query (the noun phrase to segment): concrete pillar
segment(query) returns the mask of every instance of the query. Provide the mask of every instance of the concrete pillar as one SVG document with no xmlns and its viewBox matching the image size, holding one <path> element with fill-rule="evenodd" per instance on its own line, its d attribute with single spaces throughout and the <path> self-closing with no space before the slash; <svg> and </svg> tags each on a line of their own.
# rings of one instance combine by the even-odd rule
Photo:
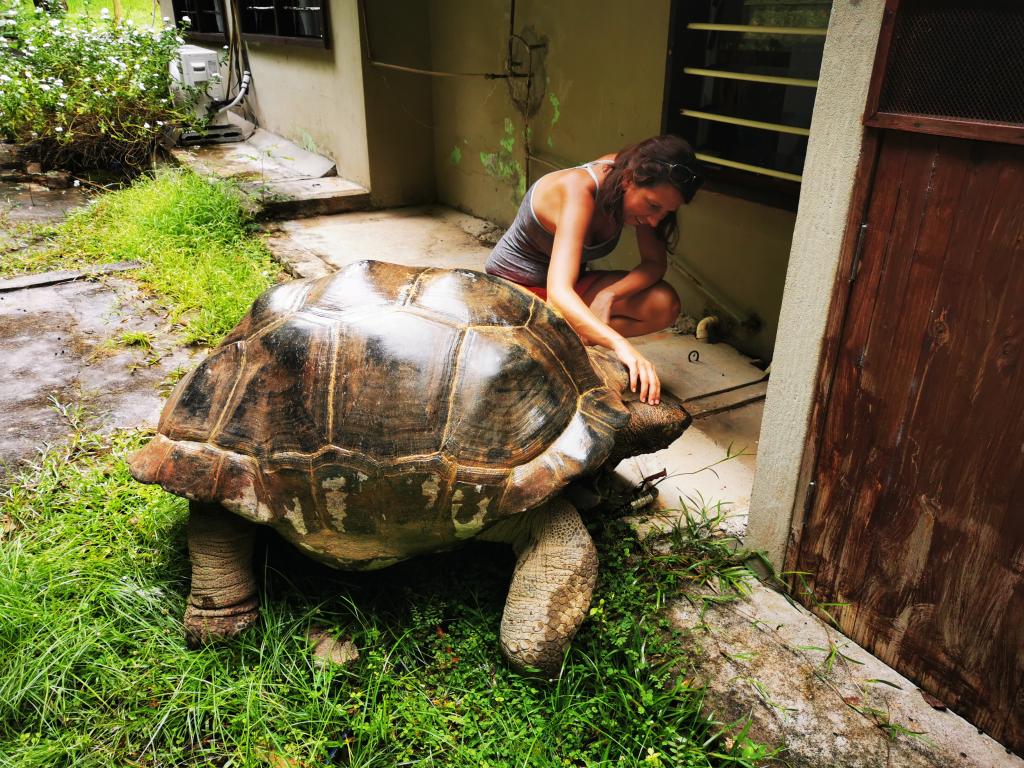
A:
<svg viewBox="0 0 1024 768">
<path fill-rule="evenodd" d="M 798 492 L 797 484 L 808 435 L 809 423 L 831 295 L 841 252 L 856 171 L 861 157 L 864 129 L 861 123 L 884 9 L 884 0 L 838 0 L 833 6 L 820 74 L 797 215 L 762 426 L 757 465 L 751 499 L 747 545 L 765 551 L 775 567 L 782 567 Z"/>
</svg>

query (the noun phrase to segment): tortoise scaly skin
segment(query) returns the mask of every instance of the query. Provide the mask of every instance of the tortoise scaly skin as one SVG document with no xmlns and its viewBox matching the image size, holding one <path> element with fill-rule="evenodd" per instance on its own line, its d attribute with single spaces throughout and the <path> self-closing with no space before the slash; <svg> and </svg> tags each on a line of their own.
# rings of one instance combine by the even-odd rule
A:
<svg viewBox="0 0 1024 768">
<path fill-rule="evenodd" d="M 265 292 L 238 326 L 171 394 L 154 437 L 130 462 L 134 477 L 192 500 L 189 541 L 194 577 L 185 624 L 191 641 L 199 643 L 235 634 L 256 621 L 258 608 L 251 566 L 251 523 L 269 525 L 311 557 L 343 569 L 377 569 L 421 553 L 449 549 L 472 537 L 511 542 L 520 558 L 502 625 L 502 646 L 514 665 L 553 671 L 587 610 L 596 575 L 596 552 L 574 508 L 555 496 L 570 480 L 596 471 L 616 450 L 616 435 L 636 432 L 636 410 L 661 414 L 652 429 L 640 429 L 656 449 L 682 432 L 690 420 L 680 406 L 669 403 L 657 408 L 630 402 L 621 366 L 608 356 L 582 346 L 577 335 L 549 305 L 510 283 L 474 271 L 414 268 L 366 260 L 324 278 L 284 283 Z"/>
</svg>

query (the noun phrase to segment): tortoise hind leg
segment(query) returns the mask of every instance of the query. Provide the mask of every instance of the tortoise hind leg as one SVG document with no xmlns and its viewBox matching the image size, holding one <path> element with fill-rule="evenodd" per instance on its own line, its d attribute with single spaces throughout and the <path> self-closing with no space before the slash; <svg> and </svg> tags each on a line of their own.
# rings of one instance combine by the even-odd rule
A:
<svg viewBox="0 0 1024 768">
<path fill-rule="evenodd" d="M 587 613 L 597 577 L 597 551 L 575 507 L 563 499 L 556 499 L 536 509 L 498 524 L 483 534 L 482 539 L 512 542 L 518 558 L 503 614 L 500 633 L 502 650 L 513 666 L 521 671 L 533 667 L 550 676 L 558 674 L 564 653 Z"/>
<path fill-rule="evenodd" d="M 192 570 L 192 583 L 184 618 L 187 643 L 192 647 L 233 637 L 249 627 L 258 619 L 258 601 L 252 566 L 254 525 L 232 514 L 219 505 L 190 502 L 190 516 L 187 534 Z"/>
</svg>

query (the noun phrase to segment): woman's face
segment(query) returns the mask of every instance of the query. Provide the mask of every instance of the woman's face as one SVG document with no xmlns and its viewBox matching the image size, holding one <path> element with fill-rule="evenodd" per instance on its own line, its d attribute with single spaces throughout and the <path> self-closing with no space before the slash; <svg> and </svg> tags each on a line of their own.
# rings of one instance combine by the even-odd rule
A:
<svg viewBox="0 0 1024 768">
<path fill-rule="evenodd" d="M 675 212 L 684 201 L 681 193 L 676 187 L 665 181 L 652 186 L 639 186 L 630 181 L 624 183 L 623 208 L 623 224 L 633 226 L 646 226 L 655 227 L 667 214 Z"/>
</svg>

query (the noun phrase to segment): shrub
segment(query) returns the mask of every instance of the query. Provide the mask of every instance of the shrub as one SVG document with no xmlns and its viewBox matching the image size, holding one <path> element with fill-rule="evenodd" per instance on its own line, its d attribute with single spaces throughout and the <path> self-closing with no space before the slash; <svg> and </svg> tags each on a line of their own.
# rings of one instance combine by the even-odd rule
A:
<svg viewBox="0 0 1024 768">
<path fill-rule="evenodd" d="M 25 145 L 29 155 L 49 165 L 76 169 L 109 168 L 126 172 L 142 167 L 148 162 L 166 124 L 184 121 L 190 112 L 171 103 L 169 64 L 182 40 L 174 29 L 148 29 L 111 19 L 105 9 L 98 21 L 81 16 L 54 16 L 21 0 L 0 0 L 6 7 L 0 19 L 0 132 L 5 140 Z"/>
</svg>

